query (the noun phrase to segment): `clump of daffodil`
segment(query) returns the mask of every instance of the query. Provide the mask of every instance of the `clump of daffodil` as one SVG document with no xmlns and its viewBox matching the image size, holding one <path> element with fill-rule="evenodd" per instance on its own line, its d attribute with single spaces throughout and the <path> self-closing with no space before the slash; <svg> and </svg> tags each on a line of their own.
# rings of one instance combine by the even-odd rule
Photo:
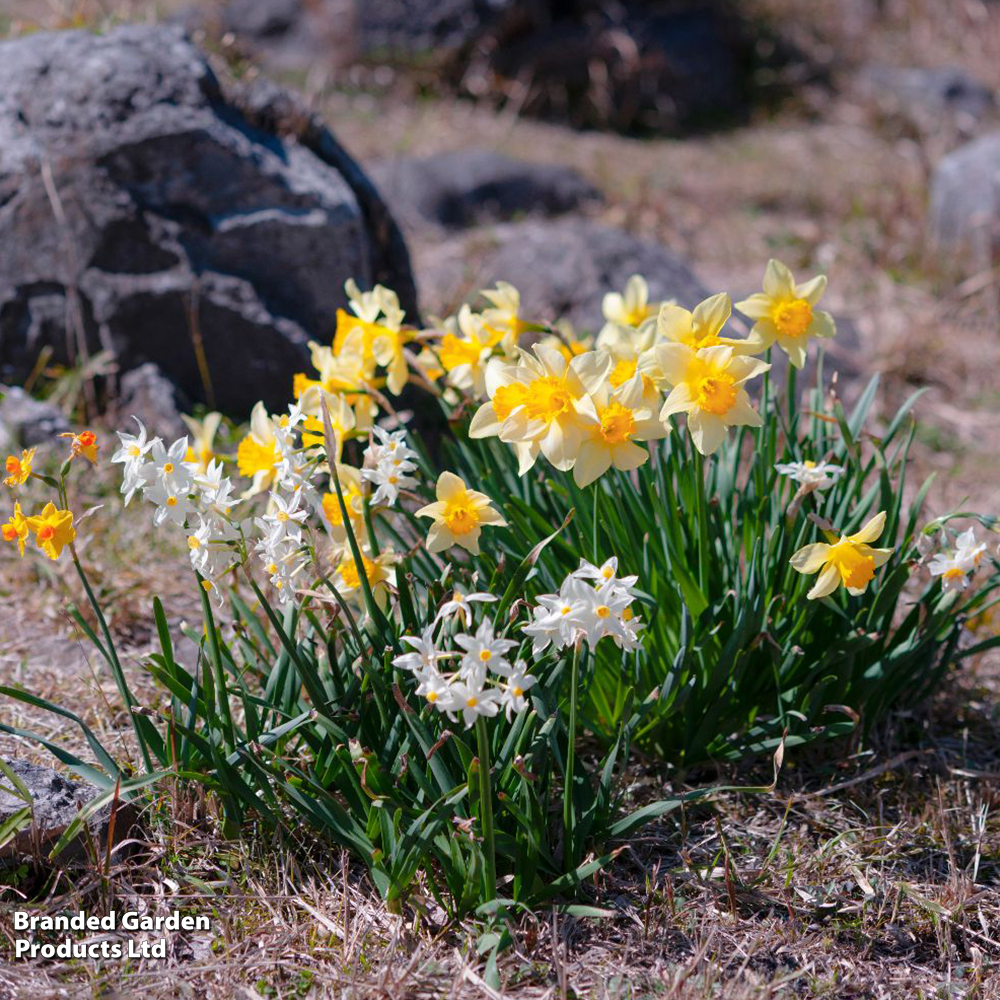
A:
<svg viewBox="0 0 1000 1000">
<path fill-rule="evenodd" d="M 15 503 L 14 510 L 7 523 L 0 527 L 0 532 L 4 541 L 18 546 L 19 554 L 23 557 L 26 543 L 30 530 L 26 519 L 23 515 L 20 503 Z"/>
<path fill-rule="evenodd" d="M 185 462 L 194 467 L 199 474 L 206 474 L 210 464 L 216 456 L 214 448 L 215 439 L 223 417 L 220 413 L 213 411 L 206 414 L 203 420 L 198 420 L 186 414 L 181 415 L 190 433 L 190 445 L 185 457 Z"/>
<path fill-rule="evenodd" d="M 36 449 L 30 449 L 22 450 L 20 457 L 13 455 L 7 456 L 5 464 L 6 475 L 3 481 L 6 486 L 13 488 L 23 485 L 32 475 L 33 462 Z"/>
<path fill-rule="evenodd" d="M 659 344 L 656 350 L 657 362 L 663 378 L 671 390 L 660 412 L 660 419 L 665 422 L 673 414 L 686 413 L 689 432 L 696 449 L 703 455 L 713 454 L 722 443 L 729 427 L 743 425 L 757 427 L 762 425 L 762 418 L 752 406 L 744 385 L 750 379 L 768 370 L 770 365 L 757 359 L 737 355 L 731 346 L 714 346 L 696 350 L 684 343 Z"/>
<path fill-rule="evenodd" d="M 731 316 L 732 306 L 730 296 L 726 293 L 719 293 L 704 300 L 691 311 L 672 303 L 665 303 L 659 313 L 657 321 L 657 340 L 683 344 L 695 350 L 728 345 L 737 354 L 758 354 L 765 348 L 755 339 L 723 337 L 721 332 Z"/>
<path fill-rule="evenodd" d="M 471 438 L 480 438 L 495 435 L 516 447 L 522 475 L 532 467 L 541 452 L 555 468 L 566 471 L 572 468 L 583 441 L 598 418 L 597 411 L 587 387 L 605 381 L 612 360 L 606 352 L 589 352 L 577 356 L 568 362 L 560 352 L 539 344 L 534 347 L 533 354 L 521 350 L 517 363 L 504 363 L 498 359 L 492 360 L 486 370 L 486 388 L 490 399 L 474 415 L 469 432 Z"/>
<path fill-rule="evenodd" d="M 762 292 L 754 294 L 735 306 L 743 313 L 756 321 L 751 331 L 751 339 L 760 342 L 760 350 L 764 350 L 776 343 L 787 353 L 790 361 L 797 368 L 802 368 L 805 362 L 808 342 L 814 337 L 827 338 L 833 337 L 837 331 L 831 314 L 815 308 L 825 289 L 827 280 L 823 274 L 797 285 L 790 269 L 778 260 L 772 259 L 768 262 L 764 275 Z"/>
<path fill-rule="evenodd" d="M 28 528 L 34 536 L 36 542 L 45 554 L 52 560 L 58 560 L 64 547 L 74 541 L 77 534 L 73 525 L 74 517 L 71 511 L 59 509 L 50 501 L 43 509 L 40 515 L 27 518 L 26 523 Z"/>
<path fill-rule="evenodd" d="M 837 536 L 834 532 L 826 532 L 830 543 L 813 543 L 800 549 L 790 558 L 791 565 L 802 574 L 819 574 L 817 581 L 807 594 L 808 599 L 818 599 L 829 595 L 842 585 L 854 596 L 863 595 L 874 576 L 875 570 L 884 564 L 893 552 L 893 548 L 874 548 L 870 545 L 883 533 L 886 517 L 885 512 L 879 512 L 854 534 Z"/>
<path fill-rule="evenodd" d="M 504 527 L 506 522 L 500 513 L 491 506 L 491 500 L 485 494 L 469 489 L 461 478 L 450 472 L 442 472 L 436 483 L 436 501 L 417 510 L 416 516 L 433 518 L 427 539 L 427 549 L 431 552 L 440 552 L 456 544 L 474 554 L 479 554 L 479 540 L 482 527 L 490 525 Z"/>
</svg>

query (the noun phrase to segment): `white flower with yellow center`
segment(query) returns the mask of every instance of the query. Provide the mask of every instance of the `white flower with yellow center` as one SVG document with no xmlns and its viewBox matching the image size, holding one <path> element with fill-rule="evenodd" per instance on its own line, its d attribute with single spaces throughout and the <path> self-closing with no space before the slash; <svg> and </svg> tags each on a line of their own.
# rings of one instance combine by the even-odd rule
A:
<svg viewBox="0 0 1000 1000">
<path fill-rule="evenodd" d="M 464 594 L 456 588 L 448 600 L 441 605 L 436 616 L 435 621 L 453 616 L 457 617 L 464 627 L 473 617 L 473 603 L 490 603 L 495 602 L 499 599 L 494 595 L 486 592 L 473 592 Z"/>
<path fill-rule="evenodd" d="M 120 446 L 112 456 L 111 461 L 123 465 L 123 482 L 120 490 L 125 497 L 124 504 L 128 505 L 137 489 L 145 485 L 146 481 L 142 471 L 146 454 L 153 447 L 153 441 L 147 439 L 147 432 L 140 419 L 133 417 L 139 428 L 139 435 L 132 435 L 119 431 Z"/>
<path fill-rule="evenodd" d="M 480 294 L 491 303 L 491 307 L 483 311 L 481 315 L 486 329 L 495 336 L 506 354 L 513 355 L 519 339 L 529 326 L 520 316 L 521 307 L 520 294 L 517 288 L 506 282 L 498 281 L 495 288 L 481 290 Z"/>
<path fill-rule="evenodd" d="M 470 394 L 478 400 L 486 396 L 485 381 L 486 365 L 493 353 L 493 349 L 502 338 L 502 334 L 486 324 L 482 316 L 474 313 L 468 305 L 463 305 L 456 317 L 450 317 L 444 321 L 445 330 L 438 347 L 438 358 L 445 373 L 447 384 Z"/>
<path fill-rule="evenodd" d="M 642 377 L 637 375 L 613 392 L 606 382 L 591 385 L 591 396 L 598 418 L 589 428 L 589 432 L 580 445 L 573 471 L 575 483 L 582 488 L 591 483 L 613 466 L 620 471 L 627 471 L 640 467 L 649 457 L 649 452 L 635 442 L 662 438 L 668 432 L 657 413 L 645 405 Z"/>
<path fill-rule="evenodd" d="M 479 716 L 493 717 L 498 713 L 500 705 L 500 694 L 495 688 L 487 688 L 475 681 L 455 680 L 449 685 L 446 698 L 442 698 L 436 707 L 445 712 L 453 719 L 460 713 L 467 729 L 471 727 Z"/>
<path fill-rule="evenodd" d="M 808 343 L 813 337 L 828 338 L 835 336 L 836 328 L 832 315 L 816 308 L 828 281 L 823 274 L 798 285 L 791 271 L 780 261 L 771 258 L 767 265 L 763 281 L 763 290 L 738 303 L 735 307 L 755 321 L 750 338 L 759 341 L 763 350 L 777 343 L 787 354 L 792 365 L 801 369 L 805 362 Z"/>
<path fill-rule="evenodd" d="M 459 634 L 455 638 L 455 642 L 463 651 L 461 670 L 465 678 L 477 678 L 484 677 L 486 672 L 490 671 L 505 676 L 513 670 L 505 655 L 519 644 L 515 641 L 502 639 L 494 635 L 493 622 L 485 618 L 474 635 Z"/>
<path fill-rule="evenodd" d="M 794 569 L 803 574 L 819 573 L 818 579 L 806 596 L 810 599 L 817 599 L 830 595 L 842 584 L 853 595 L 858 596 L 864 593 L 874 576 L 875 571 L 892 556 L 893 548 L 874 548 L 869 544 L 879 538 L 884 529 L 886 514 L 881 511 L 853 535 L 837 537 L 834 533 L 827 533 L 831 543 L 814 543 L 801 548 L 791 558 L 790 562 Z"/>
<path fill-rule="evenodd" d="M 436 501 L 417 510 L 416 516 L 433 518 L 427 539 L 427 550 L 433 553 L 443 551 L 454 545 L 459 545 L 473 554 L 479 554 L 479 540 L 482 527 L 490 525 L 502 527 L 507 524 L 500 513 L 491 506 L 491 500 L 485 494 L 469 489 L 461 478 L 450 472 L 442 472 L 436 483 Z"/>
<path fill-rule="evenodd" d="M 934 556 L 928 566 L 931 576 L 940 577 L 943 590 L 964 590 L 968 584 L 970 569 L 968 565 L 955 555 L 947 555 L 939 553 Z"/>
<path fill-rule="evenodd" d="M 775 469 L 779 474 L 787 476 L 804 487 L 807 492 L 825 489 L 835 484 L 837 480 L 845 471 L 845 467 L 825 462 L 816 462 L 812 460 L 806 460 L 802 462 L 781 463 L 775 464 Z"/>
<path fill-rule="evenodd" d="M 987 549 L 986 543 L 978 543 L 974 527 L 970 527 L 956 538 L 956 558 L 973 570 L 977 569 L 980 565 Z"/>
<path fill-rule="evenodd" d="M 660 419 L 665 421 L 674 414 L 685 412 L 689 431 L 696 449 L 703 455 L 711 454 L 719 448 L 730 426 L 762 426 L 761 417 L 752 407 L 744 385 L 750 379 L 769 369 L 770 365 L 764 362 L 735 354 L 733 348 L 726 346 L 715 346 L 696 351 L 683 343 L 660 344 L 656 349 L 658 363 L 667 382 L 673 387 L 660 412 Z"/>
<path fill-rule="evenodd" d="M 686 345 L 694 350 L 722 346 L 732 347 L 736 354 L 758 354 L 765 348 L 755 339 L 723 337 L 720 333 L 731 316 L 732 306 L 730 296 L 725 293 L 720 293 L 703 300 L 692 312 L 676 304 L 667 303 L 660 310 L 657 322 L 657 339 Z"/>
<path fill-rule="evenodd" d="M 173 484 L 160 482 L 148 487 L 145 492 L 144 497 L 158 507 L 153 516 L 153 522 L 155 526 L 159 526 L 168 521 L 178 527 L 183 527 L 188 516 L 193 514 L 195 510 L 186 492 L 182 492 Z"/>
<path fill-rule="evenodd" d="M 517 660 L 514 670 L 506 680 L 501 690 L 500 704 L 504 710 L 508 722 L 512 721 L 513 715 L 521 712 L 526 706 L 527 702 L 526 698 L 527 692 L 538 682 L 535 677 L 527 673 L 527 666 L 523 660 Z"/>
</svg>

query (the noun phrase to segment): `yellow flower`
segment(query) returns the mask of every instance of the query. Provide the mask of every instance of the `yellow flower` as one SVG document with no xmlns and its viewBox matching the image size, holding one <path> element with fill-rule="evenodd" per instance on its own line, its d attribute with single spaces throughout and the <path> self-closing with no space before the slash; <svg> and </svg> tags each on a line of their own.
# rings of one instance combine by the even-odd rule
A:
<svg viewBox="0 0 1000 1000">
<path fill-rule="evenodd" d="M 457 389 L 468 392 L 475 398 L 480 399 L 485 396 L 485 369 L 494 347 L 502 339 L 502 334 L 486 325 L 482 317 L 472 312 L 468 305 L 463 305 L 456 317 L 450 317 L 444 322 L 445 330 L 438 349 L 440 363 L 447 375 L 447 383 Z"/>
<path fill-rule="evenodd" d="M 337 311 L 337 326 L 332 353 L 338 357 L 351 335 L 360 331 L 363 357 L 367 368 L 366 375 L 370 380 L 377 364 L 387 369 L 386 385 L 393 394 L 399 394 L 407 382 L 409 374 L 403 347 L 411 338 L 411 334 L 400 327 L 404 316 L 395 293 L 381 285 L 376 285 L 371 292 L 362 293 L 352 280 L 345 285 L 355 316 L 343 310 Z"/>
<path fill-rule="evenodd" d="M 27 538 L 30 530 L 27 521 L 23 514 L 19 503 L 15 503 L 14 510 L 7 523 L 0 527 L 0 532 L 4 541 L 10 543 L 16 543 L 20 554 L 23 558 Z"/>
<path fill-rule="evenodd" d="M 771 258 L 766 267 L 762 291 L 737 304 L 736 308 L 756 321 L 750 338 L 760 341 L 762 351 L 776 343 L 788 354 L 790 362 L 797 368 L 803 368 L 808 342 L 812 337 L 829 338 L 836 334 L 835 322 L 830 314 L 815 308 L 826 286 L 826 277 L 822 275 L 797 285 L 791 271 L 780 261 Z"/>
<path fill-rule="evenodd" d="M 806 596 L 810 599 L 817 599 L 832 594 L 842 583 L 851 594 L 857 596 L 865 592 L 874 575 L 875 570 L 886 562 L 893 552 L 893 548 L 873 548 L 869 543 L 874 541 L 883 533 L 886 516 L 884 511 L 871 518 L 855 535 L 837 537 L 828 532 L 833 544 L 816 543 L 805 546 L 791 557 L 791 565 L 799 572 L 805 574 L 820 573 L 818 579 Z"/>
<path fill-rule="evenodd" d="M 558 351 L 539 345 L 534 346 L 534 355 L 521 351 L 517 364 L 505 364 L 495 359 L 486 368 L 486 390 L 491 399 L 476 412 L 470 425 L 469 436 L 476 439 L 497 434 L 501 440 L 517 447 L 522 475 L 533 466 L 540 451 L 561 472 L 572 468 L 588 426 L 597 421 L 597 413 L 582 377 L 590 384 L 597 384 L 606 379 L 611 363 L 610 355 L 603 351 L 587 352 L 568 361 Z"/>
<path fill-rule="evenodd" d="M 71 511 L 58 509 L 51 501 L 45 507 L 40 515 L 26 518 L 27 526 L 34 535 L 36 543 L 50 559 L 57 560 L 61 554 L 63 547 L 75 540 L 76 534 L 73 524 L 73 515 Z"/>
<path fill-rule="evenodd" d="M 490 498 L 480 492 L 469 490 L 461 478 L 450 472 L 442 472 L 437 481 L 436 488 L 437 501 L 416 511 L 416 516 L 434 518 L 427 539 L 427 547 L 430 552 L 439 552 L 458 544 L 473 554 L 479 554 L 479 539 L 483 525 L 506 526 L 506 522 L 498 511 L 492 507 Z"/>
<path fill-rule="evenodd" d="M 92 464 L 96 464 L 97 456 L 97 437 L 92 431 L 86 430 L 78 434 L 70 432 L 61 434 L 58 436 L 71 438 L 71 445 L 70 460 L 81 455 L 88 459 Z"/>
<path fill-rule="evenodd" d="M 216 456 L 214 449 L 214 441 L 223 416 L 215 411 L 208 413 L 201 422 L 183 413 L 182 418 L 191 433 L 192 444 L 185 455 L 185 462 L 195 465 L 199 473 L 206 473 L 211 462 Z"/>
<path fill-rule="evenodd" d="M 343 464 L 336 464 L 336 469 L 351 527 L 357 539 L 361 542 L 366 537 L 364 517 L 364 484 L 359 469 Z M 323 495 L 322 504 L 324 515 L 331 527 L 331 534 L 336 541 L 343 543 L 347 538 L 343 515 L 336 492 L 328 492 Z"/>
<path fill-rule="evenodd" d="M 641 466 L 649 457 L 648 451 L 634 442 L 662 438 L 668 431 L 656 414 L 645 402 L 642 375 L 635 375 L 613 391 L 606 381 L 589 386 L 597 414 L 597 420 L 589 429 L 589 434 L 581 444 L 573 471 L 577 486 L 585 487 L 602 475 L 612 466 L 621 471 L 627 471 Z"/>
<path fill-rule="evenodd" d="M 730 346 L 715 346 L 696 351 L 683 343 L 660 344 L 656 349 L 658 364 L 665 379 L 672 388 L 660 412 L 660 420 L 665 421 L 673 414 L 684 412 L 694 445 L 704 455 L 712 454 L 721 444 L 730 425 L 761 426 L 761 417 L 752 407 L 744 385 L 747 380 L 769 369 L 771 365 L 758 360 L 736 355 Z"/>
<path fill-rule="evenodd" d="M 520 337 L 531 325 L 520 317 L 521 302 L 519 290 L 507 282 L 498 281 L 494 289 L 481 290 L 480 294 L 490 302 L 492 307 L 483 311 L 482 318 L 488 330 L 497 335 L 504 351 L 509 355 L 513 355 Z"/>
<path fill-rule="evenodd" d="M 602 312 L 608 324 L 617 324 L 623 326 L 637 328 L 650 318 L 656 316 L 662 305 L 658 302 L 650 302 L 648 284 L 642 275 L 634 274 L 627 280 L 624 295 L 617 292 L 610 292 L 605 295 L 602 302 Z"/>
<path fill-rule="evenodd" d="M 7 474 L 4 480 L 5 485 L 12 488 L 24 484 L 31 475 L 35 449 L 22 450 L 20 458 L 10 455 L 6 458 L 5 470 Z"/>
<path fill-rule="evenodd" d="M 282 459 L 275 433 L 274 417 L 269 416 L 262 402 L 258 402 L 252 410 L 249 434 L 240 441 L 237 451 L 237 467 L 240 475 L 252 478 L 253 481 L 245 496 L 252 496 L 268 488 L 273 480 L 278 466 Z"/>
<path fill-rule="evenodd" d="M 396 579 L 395 570 L 396 555 L 391 548 L 374 557 L 368 549 L 361 549 L 362 565 L 376 604 L 381 609 L 385 609 L 388 599 L 389 586 L 395 586 Z M 333 576 L 334 587 L 344 596 L 357 595 L 361 589 L 361 578 L 357 564 L 349 548 L 341 554 Z"/>
<path fill-rule="evenodd" d="M 661 308 L 657 323 L 657 336 L 659 340 L 684 344 L 695 350 L 723 345 L 733 348 L 736 354 L 755 354 L 764 349 L 757 340 L 746 338 L 729 338 L 720 335 L 731 314 L 732 306 L 730 296 L 725 293 L 720 293 L 703 300 L 692 312 L 676 304 L 668 303 Z"/>
</svg>

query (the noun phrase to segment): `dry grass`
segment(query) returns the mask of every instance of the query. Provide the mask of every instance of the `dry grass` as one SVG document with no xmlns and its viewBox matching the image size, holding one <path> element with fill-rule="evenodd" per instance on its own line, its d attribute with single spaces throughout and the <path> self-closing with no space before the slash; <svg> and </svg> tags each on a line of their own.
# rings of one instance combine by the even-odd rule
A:
<svg viewBox="0 0 1000 1000">
<path fill-rule="evenodd" d="M 1000 997 L 1000 850 L 997 662 L 985 661 L 963 670 L 922 714 L 899 716 L 861 752 L 790 754 L 775 797 L 729 798 L 633 839 L 593 889 L 594 901 L 614 914 L 600 921 L 550 913 L 522 919 L 499 968 L 503 995 L 702 998 Z M 569 132 L 462 104 L 346 94 L 321 85 L 310 97 L 359 159 L 481 145 L 525 158 L 572 164 L 608 194 L 601 218 L 662 242 L 687 258 L 708 285 L 749 292 L 769 254 L 829 271 L 833 309 L 857 322 L 872 363 L 887 376 L 886 408 L 918 384 L 930 387 L 917 411 L 924 426 L 917 459 L 923 470 L 940 472 L 931 505 L 1000 511 L 998 277 L 988 268 L 957 285 L 938 272 L 924 252 L 923 214 L 934 139 L 890 129 L 846 87 L 805 93 L 796 111 L 716 136 L 657 142 Z M 412 899 L 399 915 L 385 911 L 362 875 L 314 845 L 293 842 L 255 847 L 220 841 L 205 804 L 165 798 L 149 817 L 145 843 L 110 873 L 113 901 L 167 909 L 183 897 L 192 911 L 213 913 L 212 934 L 173 939 L 168 962 L 129 970 L 78 964 L 0 964 L 0 998 L 114 996 L 243 998 L 490 996 L 474 923 L 448 927 L 430 897 Z M 855 66 L 871 61 L 900 65 L 962 65 L 1000 87 L 1000 6 L 975 0 L 813 0 L 752 0 L 843 84 Z M 62 610 L 74 584 L 0 552 L 0 672 L 5 680 L 79 709 L 109 746 L 127 749 L 111 688 L 99 664 L 75 636 Z M 173 623 L 196 615 L 178 552 L 149 563 L 146 511 L 100 522 L 86 554 L 124 647 L 129 678 L 156 705 L 140 661 L 149 648 L 149 595 L 160 592 Z M 110 7 L 92 0 L 25 0 L 0 6 L 10 20 L 47 24 L 91 23 Z M 48 908 L 97 907 L 103 890 L 95 872 L 71 882 L 52 877 Z M 45 716 L 5 704 L 3 716 L 58 739 L 72 739 Z M 150 3 L 114 3 L 116 17 L 147 19 Z M 653 771 L 635 779 L 648 795 L 662 790 Z M 0 909 L 0 941 L 10 936 L 8 914 Z M 111 485 L 94 481 L 89 488 L 98 502 Z"/>
</svg>

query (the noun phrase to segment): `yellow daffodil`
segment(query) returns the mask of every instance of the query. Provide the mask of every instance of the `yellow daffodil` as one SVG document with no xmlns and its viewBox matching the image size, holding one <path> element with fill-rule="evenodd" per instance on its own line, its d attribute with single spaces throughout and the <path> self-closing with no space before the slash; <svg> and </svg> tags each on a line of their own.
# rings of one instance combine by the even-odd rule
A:
<svg viewBox="0 0 1000 1000">
<path fill-rule="evenodd" d="M 434 519 L 427 537 L 427 547 L 430 552 L 439 552 L 458 544 L 473 554 L 478 554 L 481 529 L 483 525 L 506 526 L 506 522 L 500 513 L 492 507 L 490 498 L 480 492 L 469 490 L 461 478 L 451 472 L 442 472 L 436 483 L 436 501 L 416 511 L 417 517 L 429 517 Z"/>
<path fill-rule="evenodd" d="M 237 466 L 240 474 L 253 480 L 245 495 L 252 496 L 268 488 L 273 480 L 278 466 L 282 458 L 276 437 L 274 419 L 268 413 L 262 402 L 258 402 L 251 412 L 250 431 L 239 443 L 237 451 Z"/>
<path fill-rule="evenodd" d="M 97 462 L 97 437 L 92 431 L 86 430 L 77 434 L 71 432 L 59 434 L 60 437 L 72 438 L 70 456 L 71 460 L 81 455 L 93 464 Z"/>
<path fill-rule="evenodd" d="M 744 385 L 747 380 L 769 369 L 770 365 L 759 360 L 736 355 L 732 347 L 715 346 L 696 351 L 682 343 L 660 344 L 656 349 L 658 363 L 665 379 L 672 387 L 659 416 L 664 422 L 673 414 L 684 412 L 694 445 L 704 455 L 712 454 L 721 444 L 730 426 L 762 426 L 761 417 L 752 407 Z"/>
<path fill-rule="evenodd" d="M 661 308 L 657 322 L 657 340 L 674 342 L 686 345 L 695 350 L 712 347 L 725 346 L 731 347 L 738 354 L 757 354 L 763 349 L 759 341 L 753 339 L 722 337 L 721 332 L 731 315 L 732 307 L 730 296 L 725 293 L 719 293 L 704 300 L 692 311 L 668 302 Z"/>
<path fill-rule="evenodd" d="M 612 360 L 605 351 L 587 352 L 568 362 L 559 352 L 537 344 L 533 355 L 521 350 L 517 364 L 501 364 L 491 361 L 486 374 L 486 388 L 491 400 L 478 410 L 470 425 L 470 437 L 479 438 L 496 434 L 504 441 L 518 446 L 522 474 L 532 467 L 540 451 L 556 468 L 565 471 L 572 469 L 588 426 L 597 422 L 597 413 L 583 380 L 595 385 L 606 379 Z"/>
<path fill-rule="evenodd" d="M 581 444 L 573 470 L 577 486 L 585 487 L 602 475 L 612 466 L 621 471 L 627 471 L 641 466 L 649 457 L 649 452 L 634 442 L 662 438 L 668 432 L 655 411 L 646 406 L 643 396 L 643 381 L 640 375 L 635 376 L 612 392 L 607 382 L 593 385 L 591 395 L 598 417 Z"/>
<path fill-rule="evenodd" d="M 791 565 L 799 572 L 805 574 L 819 573 L 818 579 L 806 596 L 810 599 L 818 599 L 833 593 L 842 583 L 849 593 L 856 596 L 864 593 L 873 578 L 875 570 L 886 562 L 893 552 L 893 548 L 873 548 L 870 544 L 883 533 L 886 517 L 885 511 L 871 518 L 856 534 L 838 537 L 832 533 L 827 533 L 832 543 L 814 543 L 801 548 L 790 558 Z"/>
<path fill-rule="evenodd" d="M 349 337 L 360 330 L 364 361 L 370 368 L 366 375 L 371 378 L 375 364 L 386 368 L 386 384 L 392 394 L 399 394 L 408 380 L 408 370 L 403 347 L 411 338 L 411 333 L 402 329 L 403 314 L 395 293 L 379 284 L 370 292 L 362 293 L 352 280 L 346 286 L 354 315 L 339 309 L 337 313 L 337 326 L 333 346 L 333 355 L 339 356 Z"/>
<path fill-rule="evenodd" d="M 495 288 L 481 290 L 480 294 L 491 303 L 491 307 L 483 311 L 482 318 L 488 330 L 499 336 L 499 342 L 507 355 L 513 355 L 519 339 L 531 325 L 520 317 L 521 303 L 519 290 L 507 282 L 498 281 Z"/>
<path fill-rule="evenodd" d="M 395 565 L 397 558 L 391 547 L 377 556 L 373 556 L 369 550 L 362 549 L 361 554 L 363 568 L 377 606 L 384 610 L 388 603 L 389 587 L 396 584 Z M 361 591 L 361 578 L 359 570 L 350 548 L 345 548 L 340 555 L 332 579 L 334 587 L 345 597 L 358 597 Z"/>
<path fill-rule="evenodd" d="M 485 397 L 485 368 L 494 348 L 502 338 L 502 333 L 487 325 L 481 316 L 472 312 L 468 305 L 463 305 L 458 314 L 445 320 L 445 331 L 438 348 L 438 357 L 446 375 L 446 381 L 451 387 L 470 393 L 476 400 Z"/>
<path fill-rule="evenodd" d="M 8 520 L 0 529 L 4 541 L 18 546 L 19 554 L 23 557 L 25 548 L 25 544 L 30 531 L 27 520 L 23 515 L 19 502 L 15 503 L 13 513 Z"/>
<path fill-rule="evenodd" d="M 662 304 L 658 302 L 650 302 L 648 284 L 642 275 L 634 274 L 626 282 L 624 293 L 610 292 L 604 295 L 602 303 L 602 312 L 607 323 L 627 327 L 638 328 L 648 319 L 657 316 Z"/>
<path fill-rule="evenodd" d="M 60 557 L 63 547 L 73 542 L 76 536 L 73 524 L 74 517 L 71 511 L 58 509 L 50 501 L 38 516 L 26 518 L 27 526 L 34 536 L 37 544 L 50 559 L 56 560 Z"/>
<path fill-rule="evenodd" d="M 335 466 L 352 530 L 358 540 L 366 538 L 364 516 L 364 483 L 359 469 L 348 465 L 338 464 Z M 332 537 L 339 543 L 343 543 L 347 537 L 342 511 L 336 492 L 328 492 L 323 495 L 322 504 L 324 515 L 330 527 Z"/>
<path fill-rule="evenodd" d="M 790 362 L 797 368 L 802 368 L 805 362 L 808 342 L 812 337 L 829 338 L 836 334 L 835 322 L 830 314 L 815 308 L 826 286 L 826 276 L 820 275 L 800 284 L 796 284 L 793 274 L 783 263 L 772 258 L 767 265 L 763 281 L 763 290 L 738 303 L 736 308 L 756 321 L 750 337 L 759 341 L 764 350 L 776 343 L 788 354 Z"/>
<path fill-rule="evenodd" d="M 13 488 L 24 484 L 32 474 L 33 461 L 36 449 L 30 449 L 22 450 L 20 457 L 12 455 L 7 456 L 5 465 L 6 475 L 3 483 L 7 486 Z"/>
<path fill-rule="evenodd" d="M 216 456 L 214 448 L 214 441 L 222 419 L 222 414 L 213 411 L 208 413 L 203 420 L 199 421 L 185 414 L 182 417 L 191 435 L 191 444 L 185 457 L 185 461 L 197 467 L 197 471 L 202 474 L 207 472 L 209 465 Z"/>
</svg>

